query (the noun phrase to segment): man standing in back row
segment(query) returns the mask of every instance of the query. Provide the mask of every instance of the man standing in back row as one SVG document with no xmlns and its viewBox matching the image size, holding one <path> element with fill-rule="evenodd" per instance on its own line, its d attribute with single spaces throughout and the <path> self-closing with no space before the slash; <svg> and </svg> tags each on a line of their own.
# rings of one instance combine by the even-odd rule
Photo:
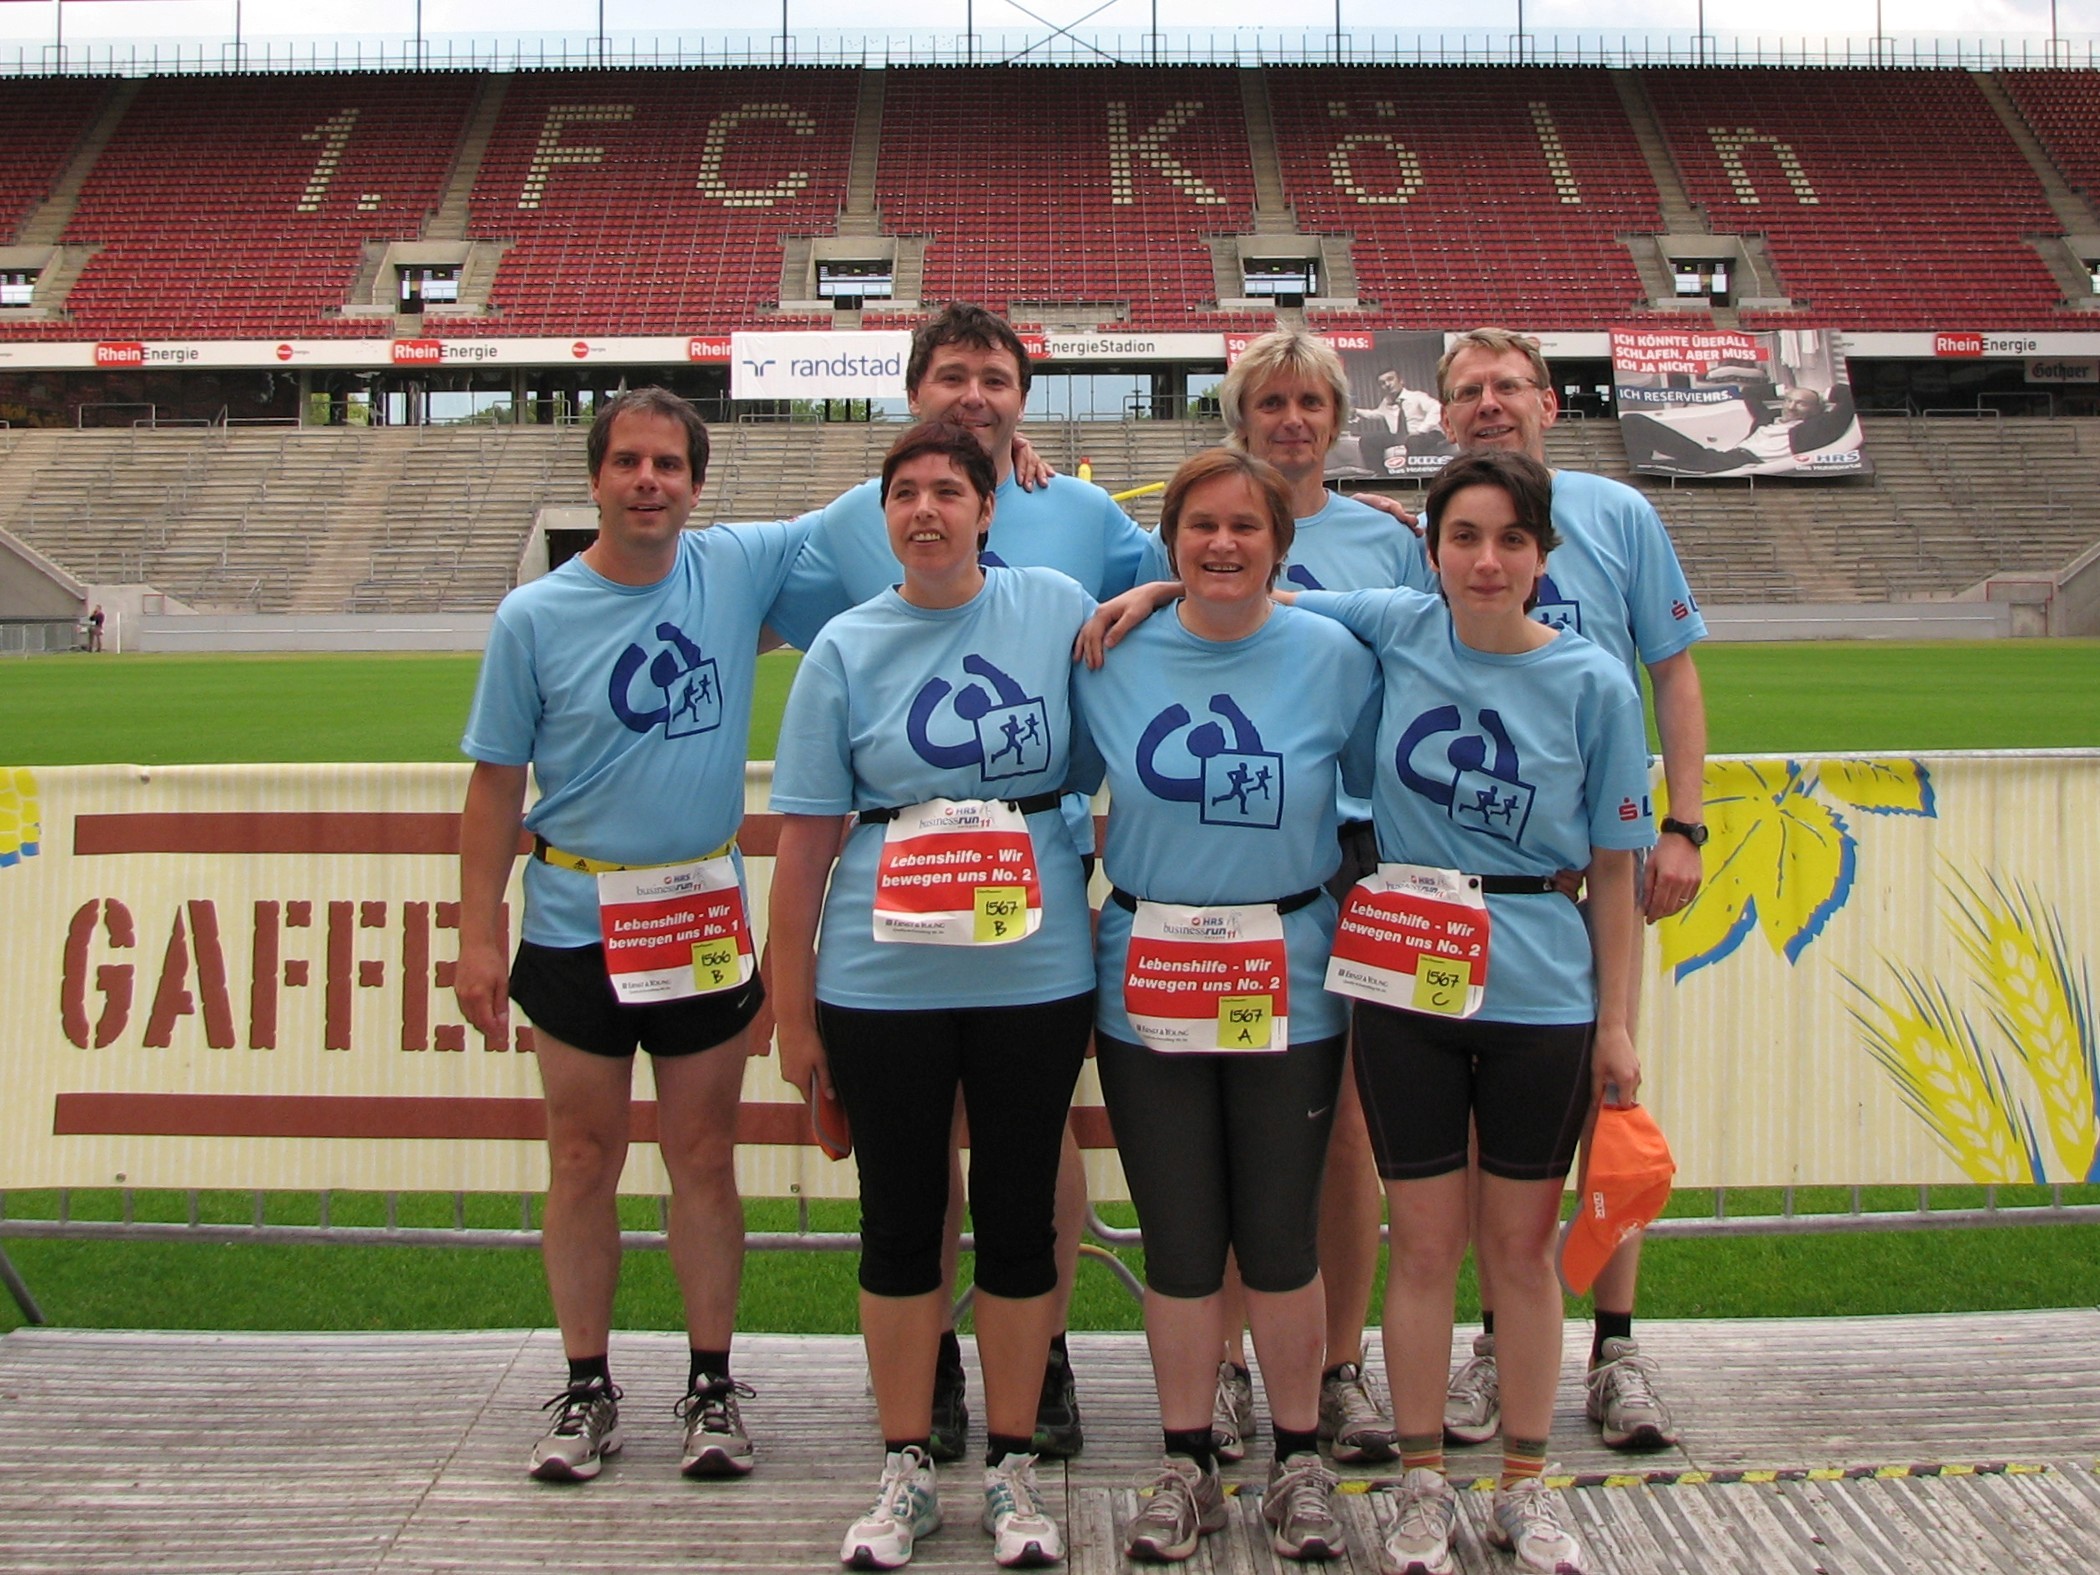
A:
<svg viewBox="0 0 2100 1575">
<path fill-rule="evenodd" d="M 1552 522 L 1562 542 L 1550 556 L 1534 618 L 1577 631 L 1623 662 L 1637 685 L 1644 666 L 1651 687 L 1668 801 L 1658 840 L 1636 885 L 1635 898 L 1649 924 L 1682 910 L 1698 892 L 1702 878 L 1705 711 L 1691 648 L 1707 632 L 1662 521 L 1641 492 L 1609 478 L 1556 469 L 1553 473 Z M 1537 339 L 1501 329 L 1483 327 L 1455 337 L 1438 366 L 1444 430 L 1459 450 L 1516 449 L 1545 464 L 1545 432 L 1558 418 L 1557 396 Z M 1586 1412 L 1614 1449 L 1653 1448 L 1676 1442 L 1674 1422 L 1655 1388 L 1655 1368 L 1631 1335 L 1641 1239 L 1637 1234 L 1622 1245 L 1595 1283 L 1595 1331 L 1586 1381 Z M 1453 1441 L 1477 1444 L 1495 1435 L 1501 1414 L 1494 1351 L 1492 1285 L 1482 1280 L 1485 1331 L 1450 1383 L 1444 1430 Z M 1641 968 L 1638 954 L 1630 999 L 1637 1014 Z"/>
</svg>

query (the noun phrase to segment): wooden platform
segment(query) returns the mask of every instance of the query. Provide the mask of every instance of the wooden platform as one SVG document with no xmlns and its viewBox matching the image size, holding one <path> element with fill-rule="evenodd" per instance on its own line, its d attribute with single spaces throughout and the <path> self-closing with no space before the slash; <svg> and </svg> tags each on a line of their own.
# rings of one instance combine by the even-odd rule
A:
<svg viewBox="0 0 2100 1575">
<path fill-rule="evenodd" d="M 530 1482 L 521 1468 L 563 1368 L 551 1331 L 324 1336 L 20 1330 L 0 1339 L 0 1563 L 5 1572 L 261 1571 L 805 1571 L 834 1570 L 838 1537 L 869 1499 L 880 1451 L 857 1340 L 747 1335 L 737 1342 L 738 1374 L 759 1391 L 745 1411 L 761 1453 L 760 1472 L 742 1483 L 686 1483 L 675 1474 L 684 1341 L 674 1334 L 617 1335 L 613 1352 L 629 1445 L 594 1484 L 557 1487 Z M 1888 1319 L 1643 1324 L 1643 1345 L 1660 1361 L 1685 1434 L 1680 1448 L 1637 1458 L 1604 1450 L 1581 1415 L 1576 1325 L 1553 1438 L 1572 1518 L 1596 1572 L 1884 1575 L 1913 1571 L 2083 1575 L 2100 1566 L 2100 1310 Z M 1135 1334 L 1073 1337 L 1089 1441 L 1082 1459 L 1042 1474 L 1071 1543 L 1073 1573 L 1114 1571 L 1134 1486 L 1156 1460 L 1157 1422 L 1142 1342 Z M 1267 1549 L 1255 1499 L 1267 1455 L 1265 1434 L 1237 1478 L 1233 1523 L 1184 1567 L 1194 1573 L 1290 1570 Z M 914 1571 L 992 1570 L 973 1468 L 945 1472 L 949 1526 L 922 1546 Z M 1352 1556 L 1324 1567 L 1357 1575 L 1377 1570 L 1376 1471 L 1351 1471 L 1342 1501 Z M 1485 1494 L 1465 1495 L 1459 1567 L 1469 1575 L 1512 1568 L 1480 1539 Z M 1454 1455 L 1454 1475 L 1486 1474 L 1495 1458 L 1487 1448 Z"/>
</svg>

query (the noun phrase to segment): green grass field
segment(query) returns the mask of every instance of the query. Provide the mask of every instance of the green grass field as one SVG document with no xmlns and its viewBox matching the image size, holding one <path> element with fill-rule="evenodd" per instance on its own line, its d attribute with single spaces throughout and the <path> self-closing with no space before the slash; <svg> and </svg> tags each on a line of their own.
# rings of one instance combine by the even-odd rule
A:
<svg viewBox="0 0 2100 1575">
<path fill-rule="evenodd" d="M 0 754 L 9 764 L 54 765 L 118 762 L 150 765 L 262 761 L 455 761 L 478 659 L 468 655 L 302 656 L 64 656 L 0 662 Z M 2100 746 L 2100 640 L 1939 643 L 1852 642 L 1710 645 L 1699 652 L 1715 753 Z M 770 758 L 796 657 L 783 651 L 760 660 L 751 744 L 754 757 Z"/>
<path fill-rule="evenodd" d="M 0 663 L 0 764 L 454 760 L 477 664 L 473 656 L 57 656 Z M 2100 641 L 1707 646 L 1700 655 L 1715 754 L 2100 746 Z M 546 1326 L 553 1320 L 535 1256 L 525 1252 L 13 1241 L 5 1245 L 54 1322 L 90 1326 L 358 1329 Z M 1643 1314 L 1654 1317 L 1801 1316 L 2100 1304 L 2100 1228 L 2053 1228 L 1651 1243 L 1643 1279 Z M 837 1254 L 763 1254 L 749 1260 L 739 1324 L 750 1329 L 848 1333 L 855 1329 L 851 1258 Z M 627 1328 L 678 1328 L 679 1310 L 667 1260 L 655 1253 L 635 1257 L 624 1276 L 617 1319 Z M 795 657 L 782 653 L 761 660 L 751 753 L 770 757 Z M 1074 1327 L 1135 1328 L 1136 1308 L 1103 1271 L 1083 1270 Z M 755 1199 L 748 1209 L 754 1229 L 792 1229 L 793 1204 Z M 403 1222 L 450 1223 L 450 1199 L 407 1199 Z M 380 1200 L 337 1197 L 333 1217 L 346 1224 L 383 1218 Z M 6 1206 L 17 1218 L 53 1215 L 55 1195 L 13 1193 Z M 206 1218 L 248 1219 L 246 1194 L 206 1198 Z M 814 1229 L 850 1229 L 852 1205 L 813 1205 Z M 514 1200 L 475 1200 L 476 1222 L 515 1224 Z M 113 1217 L 115 1194 L 74 1194 L 76 1215 Z M 311 1219 L 313 1198 L 273 1198 L 272 1219 Z M 181 1218 L 179 1199 L 140 1197 L 139 1218 Z M 1679 1198 L 1671 1212 L 1702 1213 L 1706 1198 Z M 20 1322 L 11 1303 L 0 1296 L 0 1331 Z M 2100 1188 L 2072 1188 L 2067 1201 L 2100 1202 Z M 633 1202 L 632 1224 L 653 1225 L 653 1207 Z M 1731 1213 L 1778 1205 L 1731 1197 Z M 1475 1310 L 1470 1279 L 1461 1288 L 1461 1315 Z M 1798 1207 L 1845 1207 L 1828 1197 Z"/>
</svg>

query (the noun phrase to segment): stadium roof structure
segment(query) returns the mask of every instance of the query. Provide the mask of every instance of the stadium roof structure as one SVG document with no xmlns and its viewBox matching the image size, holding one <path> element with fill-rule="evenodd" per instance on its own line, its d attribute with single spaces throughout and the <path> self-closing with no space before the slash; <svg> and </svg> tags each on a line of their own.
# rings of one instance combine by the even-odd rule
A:
<svg viewBox="0 0 2100 1575">
<path fill-rule="evenodd" d="M 1409 7 L 1403 26 L 1388 8 L 1360 0 L 1065 0 L 1062 6 L 1018 0 L 957 0 L 915 9 L 903 28 L 896 8 L 876 0 L 779 0 L 760 27 L 721 27 L 719 18 L 596 0 L 457 0 L 450 4 L 397 0 L 391 7 L 308 0 L 246 0 L 231 7 L 194 0 L 109 4 L 99 0 L 0 0 L 0 73 L 420 69 L 505 70 L 623 66 L 1007 63 L 1060 64 L 1498 63 L 2028 67 L 2094 65 L 2100 36 L 2053 0 L 2022 29 L 2005 28 L 2006 8 L 1972 0 L 1928 5 L 1875 2 L 1870 32 L 1833 31 L 1830 9 L 1814 0 L 1775 0 L 1734 16 L 1724 0 L 1626 0 L 1606 10 L 1545 0 L 1508 0 L 1506 14 L 1484 17 L 1479 7 L 1441 0 Z"/>
</svg>

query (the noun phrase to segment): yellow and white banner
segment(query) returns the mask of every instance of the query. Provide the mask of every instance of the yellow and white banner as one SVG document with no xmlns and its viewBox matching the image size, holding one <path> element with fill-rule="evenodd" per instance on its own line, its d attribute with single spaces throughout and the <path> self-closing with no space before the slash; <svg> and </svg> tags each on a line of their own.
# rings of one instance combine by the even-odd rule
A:
<svg viewBox="0 0 2100 1575">
<path fill-rule="evenodd" d="M 490 1042 L 464 1027 L 448 990 L 457 924 L 456 817 L 464 766 L 0 768 L 0 1185 L 536 1191 L 546 1179 L 538 1084 L 522 1019 L 507 1042 Z M 2092 980 L 2100 911 L 2100 751 L 1716 761 L 1708 765 L 1707 887 L 1687 912 L 1652 931 L 1641 1035 L 1649 1102 L 1672 1140 L 1683 1186 L 2100 1180 L 2100 1042 Z M 763 1058 L 746 1072 L 740 1181 L 752 1195 L 851 1196 L 855 1174 L 810 1147 L 806 1107 Z M 1091 1072 L 1076 1120 L 1097 1199 L 1123 1194 Z M 646 1082 L 638 1086 L 629 1190 L 664 1191 Z M 741 836 L 761 930 L 776 826 L 754 811 Z M 766 766 L 746 784 L 753 811 L 764 802 Z"/>
</svg>

